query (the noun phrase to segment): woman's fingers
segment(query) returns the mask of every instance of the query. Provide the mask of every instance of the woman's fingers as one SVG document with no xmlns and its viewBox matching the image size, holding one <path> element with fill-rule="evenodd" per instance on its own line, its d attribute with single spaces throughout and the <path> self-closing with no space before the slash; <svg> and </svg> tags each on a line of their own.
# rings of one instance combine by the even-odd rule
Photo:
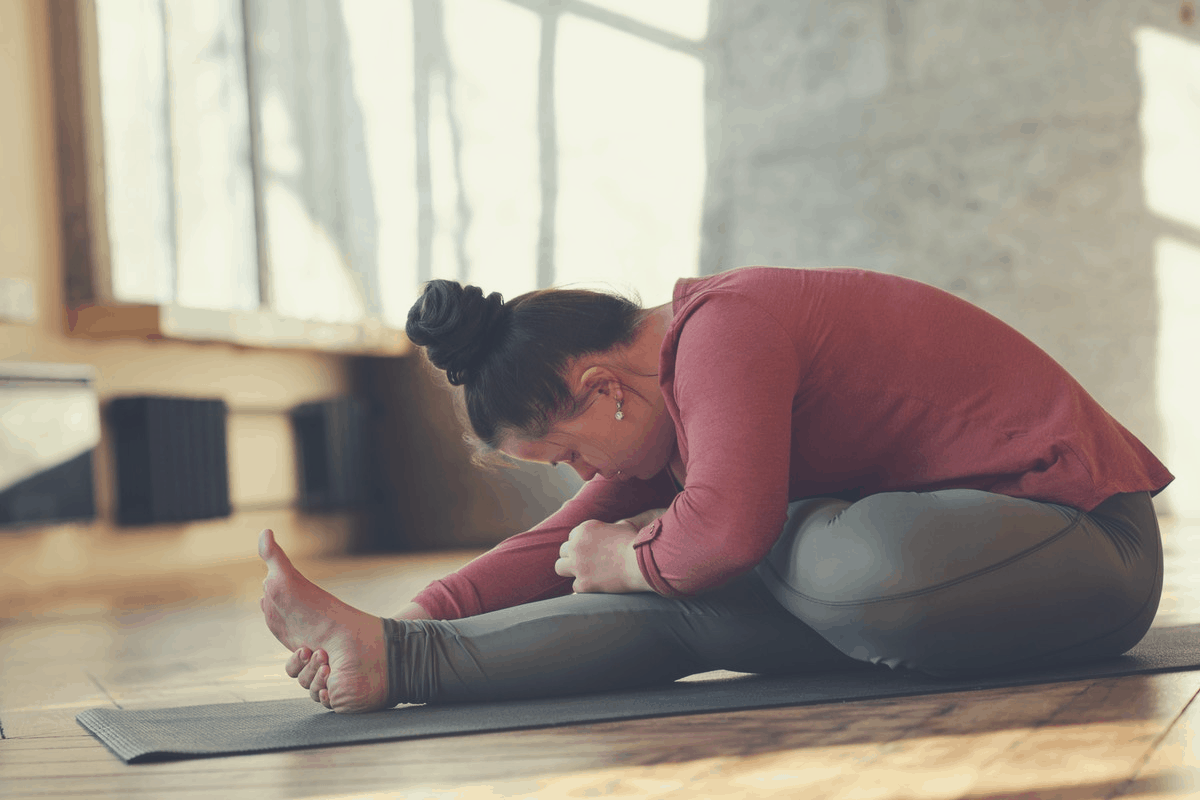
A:
<svg viewBox="0 0 1200 800">
<path fill-rule="evenodd" d="M 320 703 L 327 708 L 331 708 L 327 686 L 330 670 L 327 653 L 322 650 L 312 651 L 306 647 L 301 647 L 290 656 L 286 665 L 286 669 L 289 676 L 297 679 L 301 686 L 309 691 L 311 699 Z"/>
<path fill-rule="evenodd" d="M 297 677 L 301 686 L 306 689 L 310 689 L 319 669 L 323 666 L 327 664 L 327 654 L 322 650 L 318 650 L 314 652 L 312 657 L 299 673 Z"/>
<path fill-rule="evenodd" d="M 330 673 L 330 668 L 327 664 L 321 666 L 317 671 L 309 687 L 310 692 L 310 696 L 314 701 L 322 703 L 324 705 L 328 703 L 328 693 L 326 683 Z"/>
<path fill-rule="evenodd" d="M 572 529 L 560 550 L 560 557 L 555 566 L 555 573 L 564 577 L 574 577 L 573 589 L 576 593 L 591 592 L 619 593 L 651 590 L 638 565 L 634 544 L 639 530 L 629 522 L 607 523 L 590 519 Z"/>
<path fill-rule="evenodd" d="M 311 649 L 305 647 L 301 647 L 294 652 L 289 658 L 285 665 L 285 669 L 289 677 L 293 678 L 297 678 L 303 668 L 308 662 L 312 655 Z"/>
<path fill-rule="evenodd" d="M 575 577 L 574 555 L 573 542 L 569 537 L 560 547 L 559 557 L 554 566 L 555 573 L 562 577 Z"/>
</svg>

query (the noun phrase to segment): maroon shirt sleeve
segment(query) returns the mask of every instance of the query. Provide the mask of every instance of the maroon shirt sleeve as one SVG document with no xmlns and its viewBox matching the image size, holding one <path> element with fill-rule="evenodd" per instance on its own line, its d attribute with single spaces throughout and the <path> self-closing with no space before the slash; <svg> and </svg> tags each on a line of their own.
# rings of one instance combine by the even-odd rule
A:
<svg viewBox="0 0 1200 800">
<path fill-rule="evenodd" d="M 785 328 L 758 304 L 740 295 L 713 291 L 696 299 L 676 319 L 671 335 L 678 336 L 673 363 L 665 356 L 660 377 L 669 409 L 676 420 L 680 451 L 686 464 L 686 484 L 665 515 L 641 532 L 635 544 L 641 571 L 655 591 L 666 596 L 690 595 L 717 586 L 752 568 L 767 554 L 783 527 L 789 495 L 789 471 L 793 404 L 803 365 Z"/>
<path fill-rule="evenodd" d="M 432 583 L 413 599 L 435 619 L 455 619 L 571 593 L 572 579 L 559 576 L 554 571 L 560 548 L 573 528 L 590 519 L 612 523 L 651 509 L 668 506 L 675 491 L 669 475 L 665 471 L 652 480 L 609 481 L 598 475 L 587 482 L 577 495 L 546 520 L 529 531 L 512 536 L 454 573 Z"/>
</svg>

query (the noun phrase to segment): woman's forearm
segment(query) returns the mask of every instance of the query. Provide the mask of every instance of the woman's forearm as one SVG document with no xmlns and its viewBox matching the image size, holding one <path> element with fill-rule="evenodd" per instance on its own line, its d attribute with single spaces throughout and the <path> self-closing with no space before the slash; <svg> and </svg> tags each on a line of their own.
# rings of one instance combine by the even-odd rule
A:
<svg viewBox="0 0 1200 800">
<path fill-rule="evenodd" d="M 644 511 L 634 516 L 621 520 L 618 524 L 629 524 L 636 532 L 645 527 L 666 513 L 666 508 L 657 508 Z M 423 606 L 415 602 L 410 602 L 390 618 L 398 620 L 427 620 L 435 618 Z M 649 584 L 643 585 L 644 581 L 641 577 L 640 570 L 636 570 L 638 580 L 635 585 L 628 586 L 625 591 L 650 591 Z M 636 558 L 632 561 L 636 565 Z"/>
<path fill-rule="evenodd" d="M 632 524 L 636 530 L 640 530 L 653 522 L 666 513 L 667 509 L 662 508 L 644 511 L 633 517 L 628 518 L 622 521 Z"/>
<path fill-rule="evenodd" d="M 458 619 L 570 593 L 571 583 L 555 573 L 555 565 L 561 554 L 561 547 L 572 529 L 589 520 L 623 520 L 636 513 L 642 519 L 647 511 L 668 505 L 676 492 L 666 472 L 650 481 L 632 479 L 624 482 L 600 480 L 588 481 L 579 494 L 544 522 L 530 530 L 511 537 L 448 576 L 432 583 L 412 599 L 437 619 Z"/>
</svg>

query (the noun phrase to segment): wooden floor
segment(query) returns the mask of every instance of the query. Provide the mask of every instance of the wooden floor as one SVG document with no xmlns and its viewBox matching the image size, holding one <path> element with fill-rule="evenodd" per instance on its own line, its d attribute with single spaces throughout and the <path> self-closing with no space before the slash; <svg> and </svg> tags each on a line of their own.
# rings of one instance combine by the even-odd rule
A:
<svg viewBox="0 0 1200 800">
<path fill-rule="evenodd" d="M 415 798 L 610 797 L 633 798 L 971 798 L 1200 798 L 1200 671 L 913 698 L 629 722 L 126 766 L 74 723 L 76 712 L 93 706 L 146 707 L 296 697 L 299 690 L 282 672 L 283 652 L 262 625 L 257 608 L 261 575 L 255 564 L 164 579 L 161 585 L 109 590 L 89 597 L 52 598 L 0 625 L 0 797 L 149 798 Z M 462 562 L 462 554 L 308 564 L 309 574 L 350 602 L 381 614 L 397 607 L 426 582 Z M 1167 546 L 1167 590 L 1157 626 L 1200 622 L 1200 523 L 1164 523 Z"/>
</svg>

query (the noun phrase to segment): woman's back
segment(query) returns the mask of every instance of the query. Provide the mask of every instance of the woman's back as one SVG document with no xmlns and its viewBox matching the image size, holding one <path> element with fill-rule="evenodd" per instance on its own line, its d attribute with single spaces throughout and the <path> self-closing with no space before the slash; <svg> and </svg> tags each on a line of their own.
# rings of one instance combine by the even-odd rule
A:
<svg viewBox="0 0 1200 800">
<path fill-rule="evenodd" d="M 754 314 L 762 331 L 780 327 L 791 347 L 774 349 L 782 368 L 737 378 L 757 381 L 760 392 L 786 392 L 792 395 L 789 499 L 828 494 L 862 496 L 882 491 L 978 488 L 1013 496 L 1037 498 L 1090 509 L 1114 493 L 1161 488 L 1171 477 L 1153 455 L 1099 406 L 1067 372 L 1035 344 L 994 316 L 942 290 L 905 278 L 860 270 L 749 268 L 680 283 L 676 293 L 675 320 L 664 344 L 665 392 L 677 423 L 686 416 L 679 407 L 703 401 L 705 383 L 730 379 L 732 365 L 711 359 L 711 338 L 724 336 L 733 317 Z M 799 364 L 792 385 L 779 385 L 787 361 Z M 688 461 L 688 424 L 678 424 L 681 450 Z"/>
</svg>

